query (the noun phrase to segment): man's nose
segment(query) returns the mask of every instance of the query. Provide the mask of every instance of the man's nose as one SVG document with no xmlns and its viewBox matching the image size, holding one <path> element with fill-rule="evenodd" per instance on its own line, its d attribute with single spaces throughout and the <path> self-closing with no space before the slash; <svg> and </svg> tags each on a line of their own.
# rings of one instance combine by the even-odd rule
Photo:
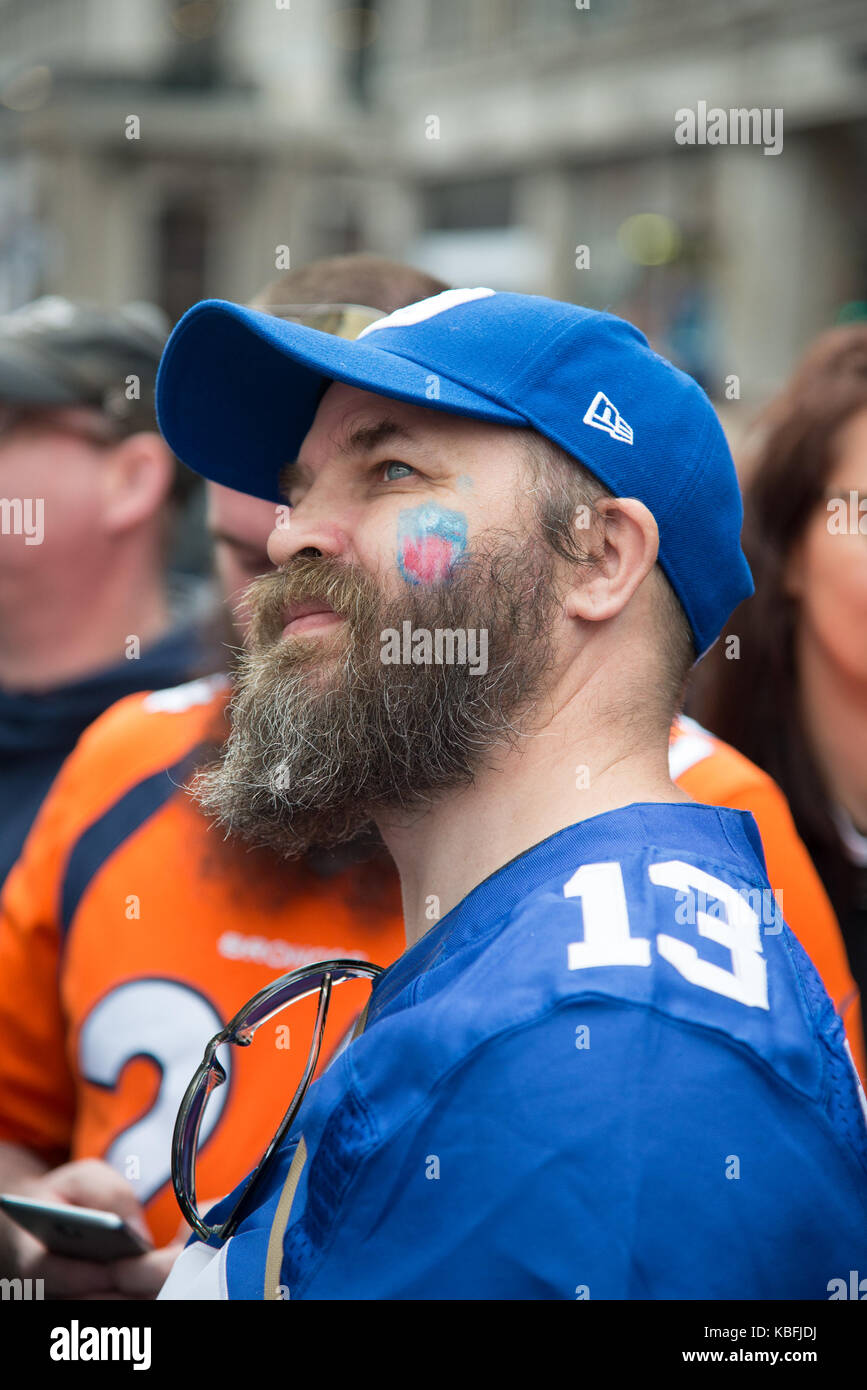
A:
<svg viewBox="0 0 867 1390">
<path fill-rule="evenodd" d="M 267 553 L 272 564 L 278 568 L 303 552 L 309 555 L 320 555 L 334 558 L 345 553 L 348 546 L 347 536 L 343 528 L 323 515 L 315 515 L 310 509 L 303 507 L 299 509 L 281 509 L 281 515 L 270 535 L 267 544 Z"/>
</svg>

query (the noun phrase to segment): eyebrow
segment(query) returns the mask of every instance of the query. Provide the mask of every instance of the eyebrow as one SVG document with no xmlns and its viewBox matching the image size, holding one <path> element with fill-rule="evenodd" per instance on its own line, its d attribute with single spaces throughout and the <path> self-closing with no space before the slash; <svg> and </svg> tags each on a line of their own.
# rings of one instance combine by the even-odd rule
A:
<svg viewBox="0 0 867 1390">
<path fill-rule="evenodd" d="M 335 446 L 339 454 L 345 457 L 352 457 L 373 451 L 391 440 L 398 439 L 410 442 L 416 438 L 411 430 L 391 419 L 385 417 L 372 423 L 359 425 L 350 431 L 345 439 L 336 441 Z M 292 483 L 310 476 L 309 469 L 297 460 L 290 460 L 281 467 L 278 477 L 278 488 L 287 497 Z"/>
</svg>

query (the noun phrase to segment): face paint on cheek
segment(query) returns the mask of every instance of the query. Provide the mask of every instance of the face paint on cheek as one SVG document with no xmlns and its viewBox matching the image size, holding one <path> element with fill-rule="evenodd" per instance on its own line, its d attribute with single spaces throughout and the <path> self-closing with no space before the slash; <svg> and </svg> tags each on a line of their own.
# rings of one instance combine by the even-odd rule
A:
<svg viewBox="0 0 867 1390">
<path fill-rule="evenodd" d="M 430 585 L 442 581 L 467 549 L 467 520 L 463 513 L 444 509 L 431 504 L 424 505 L 401 511 L 398 518 L 397 557 L 398 566 L 403 577 L 409 583 Z"/>
</svg>

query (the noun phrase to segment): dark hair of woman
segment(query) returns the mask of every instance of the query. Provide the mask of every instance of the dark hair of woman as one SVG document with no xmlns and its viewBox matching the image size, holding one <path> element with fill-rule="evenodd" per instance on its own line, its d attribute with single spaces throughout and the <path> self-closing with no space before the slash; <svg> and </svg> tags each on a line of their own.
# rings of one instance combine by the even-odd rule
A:
<svg viewBox="0 0 867 1390">
<path fill-rule="evenodd" d="M 812 857 L 844 929 L 856 902 L 863 875 L 847 854 L 835 816 L 834 802 L 821 768 L 804 713 L 797 655 L 799 600 L 790 593 L 787 575 L 791 555 L 819 507 L 828 508 L 828 484 L 838 458 L 841 429 L 858 413 L 867 410 L 867 321 L 829 330 L 818 339 L 800 363 L 786 389 L 764 415 L 760 443 L 746 482 L 744 545 L 754 576 L 756 593 L 734 613 L 721 640 L 697 670 L 689 710 L 697 719 L 767 771 L 786 793 L 799 832 Z M 727 636 L 732 633 L 740 639 L 736 660 Z M 865 634 L 852 633 L 853 641 L 867 641 Z"/>
</svg>

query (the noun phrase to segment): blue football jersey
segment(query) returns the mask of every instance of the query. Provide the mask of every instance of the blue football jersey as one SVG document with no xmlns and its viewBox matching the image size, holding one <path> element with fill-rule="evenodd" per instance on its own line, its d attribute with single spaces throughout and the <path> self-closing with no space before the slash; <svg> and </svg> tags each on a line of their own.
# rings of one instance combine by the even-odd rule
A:
<svg viewBox="0 0 867 1390">
<path fill-rule="evenodd" d="M 827 1299 L 830 1282 L 867 1267 L 867 1133 L 864 1100 L 838 1018 L 813 967 L 784 922 L 769 891 L 758 831 L 751 814 L 709 806 L 642 802 L 564 828 L 485 879 L 376 981 L 364 1029 L 311 1088 L 256 1207 L 221 1248 L 193 1240 L 181 1255 L 160 1297 L 271 1299 Z M 208 1218 L 227 1214 L 238 1190 Z"/>
</svg>

